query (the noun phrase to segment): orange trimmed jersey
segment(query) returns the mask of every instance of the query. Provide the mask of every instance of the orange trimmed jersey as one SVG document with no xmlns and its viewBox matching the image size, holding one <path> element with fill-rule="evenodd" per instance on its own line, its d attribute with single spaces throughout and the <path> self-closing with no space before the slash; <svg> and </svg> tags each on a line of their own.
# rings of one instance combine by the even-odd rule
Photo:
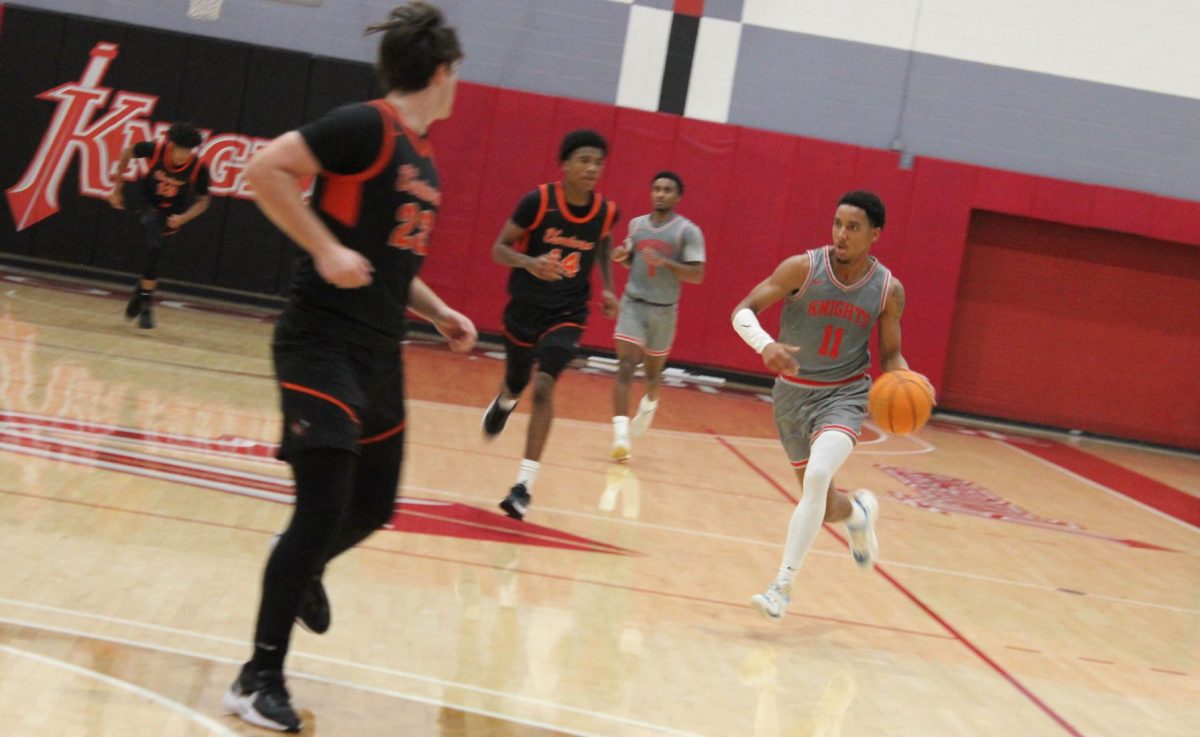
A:
<svg viewBox="0 0 1200 737">
<path fill-rule="evenodd" d="M 428 253 L 441 196 L 431 145 L 409 128 L 394 107 L 382 100 L 343 106 L 297 129 L 323 169 L 316 179 L 311 206 L 341 244 L 364 255 L 374 268 L 371 285 L 355 289 L 341 289 L 325 281 L 306 252 L 296 264 L 291 300 L 281 320 L 287 328 L 324 333 L 369 348 L 384 350 L 394 349 L 403 338 L 410 287 Z"/>
<path fill-rule="evenodd" d="M 172 143 L 165 137 L 156 142 L 146 141 L 134 144 L 132 151 L 133 158 L 148 158 L 149 172 L 139 180 L 145 203 L 167 214 L 178 214 L 186 210 L 193 198 L 208 195 L 209 171 L 194 152 L 182 165 L 176 166 L 171 163 Z"/>
<path fill-rule="evenodd" d="M 618 219 L 617 204 L 595 192 L 591 193 L 588 204 L 575 207 L 566 202 L 561 182 L 541 185 L 523 197 L 511 218 L 514 224 L 525 229 L 524 237 L 514 245 L 515 249 L 533 257 L 548 253 L 556 253 L 563 267 L 564 278 L 554 282 L 541 280 L 522 268 L 513 268 L 508 283 L 508 291 L 513 300 L 535 304 L 549 311 L 569 310 L 573 308 L 586 309 L 591 293 L 590 276 L 599 243 L 609 236 Z"/>
</svg>

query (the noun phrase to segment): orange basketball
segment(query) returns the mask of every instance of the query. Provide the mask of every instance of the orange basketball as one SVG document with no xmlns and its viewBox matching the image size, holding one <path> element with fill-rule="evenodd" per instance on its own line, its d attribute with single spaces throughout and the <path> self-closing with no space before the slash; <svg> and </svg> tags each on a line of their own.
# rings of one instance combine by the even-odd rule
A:
<svg viewBox="0 0 1200 737">
<path fill-rule="evenodd" d="M 909 370 L 895 370 L 884 373 L 875 381 L 869 393 L 868 409 L 874 421 L 887 432 L 894 434 L 905 434 L 913 432 L 924 426 L 930 417 L 934 403 L 934 396 L 931 388 L 922 375 Z"/>
</svg>

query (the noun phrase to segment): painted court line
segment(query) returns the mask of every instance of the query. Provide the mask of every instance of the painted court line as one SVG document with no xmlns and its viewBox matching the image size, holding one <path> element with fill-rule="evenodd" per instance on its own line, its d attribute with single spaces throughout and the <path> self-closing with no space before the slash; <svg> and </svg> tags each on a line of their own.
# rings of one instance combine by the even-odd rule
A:
<svg viewBox="0 0 1200 737">
<path fill-rule="evenodd" d="M 126 691 L 137 697 L 153 702 L 187 718 L 207 728 L 211 733 L 225 737 L 239 737 L 236 733 L 202 713 L 183 704 L 158 693 L 114 677 L 67 662 L 5 645 L 0 644 L 0 651 L 32 660 L 100 682 L 117 689 Z"/>
<path fill-rule="evenodd" d="M 676 737 L 700 737 L 694 733 L 610 714 L 573 707 L 558 703 L 392 669 L 368 665 L 341 659 L 294 651 L 291 655 L 365 671 L 394 676 L 438 686 L 500 697 L 536 706 L 555 708 L 560 711 Z M 296 671 L 289 668 L 287 677 L 343 687 L 440 707 L 444 707 L 491 718 L 559 732 L 576 737 L 601 737 L 595 733 L 577 731 L 556 725 L 472 707 L 468 707 L 392 689 L 383 689 L 349 681 Z M 91 633 L 83 630 L 37 623 L 0 616 L 0 623 L 133 647 L 235 666 L 242 665 L 239 660 L 181 648 L 163 646 L 132 639 Z M 136 626 L 146 626 L 138 622 L 62 610 L 56 610 L 73 616 Z M 152 628 L 224 642 L 234 642 L 228 639 L 182 630 L 155 626 Z M 219 734 L 237 737 L 235 733 L 224 730 Z M 132 689 L 145 690 L 131 684 L 126 684 Z M 93 672 L 95 676 L 105 679 L 109 677 Z M 39 605 L 25 605 L 34 608 L 47 608 Z M 39 660 L 43 656 L 31 655 Z M 1 644 L 0 649 L 9 649 Z"/>
<path fill-rule="evenodd" d="M 1074 737 L 1082 737 L 1081 733 L 1052 708 L 945 620 L 906 587 L 880 567 L 876 565 L 873 570 L 885 579 L 898 591 L 931 618 L 954 638 L 974 654 L 1047 716 Z M 795 497 L 719 435 L 712 433 L 717 442 L 723 445 L 770 483 L 777 491 L 790 500 L 796 501 Z M 823 527 L 841 542 L 848 545 L 846 540 L 826 523 Z"/>
</svg>

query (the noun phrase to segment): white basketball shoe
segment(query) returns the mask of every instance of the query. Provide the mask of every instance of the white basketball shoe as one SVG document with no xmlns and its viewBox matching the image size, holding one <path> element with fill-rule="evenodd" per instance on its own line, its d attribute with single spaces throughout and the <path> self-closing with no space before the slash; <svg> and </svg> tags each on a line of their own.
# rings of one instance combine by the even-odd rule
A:
<svg viewBox="0 0 1200 737">
<path fill-rule="evenodd" d="M 781 586 L 777 581 L 771 583 L 763 593 L 754 595 L 750 600 L 753 607 L 769 620 L 777 622 L 783 618 L 790 601 L 791 586 Z"/>
<path fill-rule="evenodd" d="M 857 565 L 862 568 L 871 568 L 878 555 L 878 545 L 875 529 L 875 525 L 878 514 L 878 502 L 874 494 L 870 490 L 860 489 L 852 494 L 851 503 L 859 507 L 864 514 L 865 522 L 860 526 L 846 525 L 851 552 Z"/>
</svg>

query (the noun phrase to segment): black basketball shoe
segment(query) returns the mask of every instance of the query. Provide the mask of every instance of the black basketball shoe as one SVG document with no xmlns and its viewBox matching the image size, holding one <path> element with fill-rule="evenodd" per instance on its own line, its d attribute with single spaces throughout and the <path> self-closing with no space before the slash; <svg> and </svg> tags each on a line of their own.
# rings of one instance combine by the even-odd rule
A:
<svg viewBox="0 0 1200 737">
<path fill-rule="evenodd" d="M 305 589 L 296 620 L 306 629 L 315 634 L 324 634 L 329 628 L 331 624 L 331 608 L 321 578 L 314 578 Z"/>
<path fill-rule="evenodd" d="M 248 723 L 278 731 L 294 733 L 300 731 L 302 724 L 300 717 L 292 707 L 282 672 L 277 670 L 255 671 L 251 669 L 251 664 L 247 663 L 223 698 L 223 705 L 228 713 L 235 714 Z"/>
<path fill-rule="evenodd" d="M 499 435 L 503 430 L 509 416 L 515 407 L 505 410 L 499 405 L 500 395 L 498 395 L 489 406 L 483 418 L 483 432 L 486 439 L 492 439 Z"/>
<path fill-rule="evenodd" d="M 138 319 L 138 327 L 141 329 L 154 329 L 156 324 L 152 312 L 152 303 L 148 297 L 140 312 Z"/>
<path fill-rule="evenodd" d="M 509 517 L 518 520 L 522 520 L 531 504 L 531 496 L 524 483 L 517 483 L 512 486 L 508 496 L 498 504 Z"/>
<path fill-rule="evenodd" d="M 137 317 L 141 312 L 142 308 L 147 296 L 139 288 L 135 286 L 125 309 L 125 320 L 132 320 Z"/>
</svg>

